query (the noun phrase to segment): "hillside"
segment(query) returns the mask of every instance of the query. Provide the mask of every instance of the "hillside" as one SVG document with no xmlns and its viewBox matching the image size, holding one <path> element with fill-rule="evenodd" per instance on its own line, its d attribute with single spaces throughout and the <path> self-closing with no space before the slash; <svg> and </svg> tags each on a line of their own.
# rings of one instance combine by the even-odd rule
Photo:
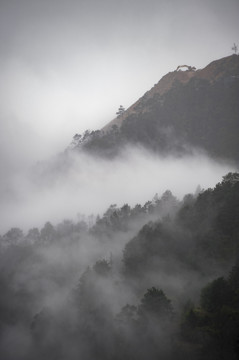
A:
<svg viewBox="0 0 239 360">
<path fill-rule="evenodd" d="M 192 148 L 199 148 L 216 158 L 223 158 L 238 161 L 239 147 L 238 137 L 239 129 L 239 105 L 238 101 L 239 85 L 239 56 L 233 55 L 212 62 L 202 70 L 176 70 L 165 75 L 152 89 L 147 92 L 121 115 L 114 119 L 100 130 L 85 133 L 84 136 L 76 135 L 71 147 L 75 149 L 84 149 L 91 152 L 108 156 L 114 156 L 126 144 L 133 144 L 137 146 L 142 146 L 160 153 L 175 153 L 180 154 L 188 151 Z"/>
<path fill-rule="evenodd" d="M 119 208 L 115 203 L 91 225 L 82 220 L 77 222 L 65 220 L 54 226 L 49 221 L 41 228 L 31 228 L 26 235 L 20 228 L 12 228 L 0 238 L 1 287 L 0 310 L 0 349 L 1 359 L 12 360 L 70 359 L 147 360 L 178 360 L 188 359 L 199 360 L 238 359 L 239 317 L 239 246 L 238 241 L 239 173 L 229 173 L 212 189 L 203 190 L 197 195 L 187 194 L 181 202 L 168 190 L 161 197 L 155 196 L 144 204 L 131 207 L 127 204 Z"/>
</svg>

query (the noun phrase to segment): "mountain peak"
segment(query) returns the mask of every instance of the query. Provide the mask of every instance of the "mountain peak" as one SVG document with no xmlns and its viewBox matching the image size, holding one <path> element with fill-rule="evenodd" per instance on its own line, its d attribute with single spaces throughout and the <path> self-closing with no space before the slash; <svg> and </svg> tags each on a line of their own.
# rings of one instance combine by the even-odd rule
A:
<svg viewBox="0 0 239 360">
<path fill-rule="evenodd" d="M 91 132 L 86 132 L 79 142 L 74 148 L 84 149 L 99 154 L 103 154 L 107 156 L 113 156 L 119 152 L 125 144 L 132 144 L 138 146 L 142 146 L 160 153 L 175 153 L 179 154 L 191 148 L 199 148 L 216 157 L 238 160 L 239 148 L 238 136 L 239 130 L 239 104 L 238 100 L 239 86 L 239 55 L 233 55 L 212 62 L 203 69 L 197 70 L 192 66 L 186 65 L 179 65 L 177 69 L 167 74 L 137 101 L 125 111 L 100 130 Z"/>
<path fill-rule="evenodd" d="M 101 130 L 104 131 L 108 131 L 113 127 L 111 126 L 116 125 L 120 127 L 125 119 L 130 115 L 138 111 L 136 110 L 142 99 L 148 99 L 153 98 L 156 94 L 160 96 L 161 96 L 166 93 L 170 90 L 175 81 L 180 81 L 178 82 L 184 83 L 188 82 L 194 75 L 196 73 L 192 70 L 182 71 L 175 71 L 177 70 L 168 73 L 162 77 L 160 81 L 156 84 L 148 91 L 138 100 L 126 110 L 122 116 L 114 118 L 114 119 L 104 126 Z"/>
<path fill-rule="evenodd" d="M 239 56 L 234 54 L 233 55 L 216 60 L 212 62 L 204 68 L 196 70 L 194 67 L 186 65 L 179 65 L 176 70 L 168 73 L 161 78 L 158 83 L 143 95 L 143 96 L 127 109 L 123 115 L 115 118 L 107 124 L 100 130 L 105 131 L 109 131 L 114 124 L 120 127 L 126 118 L 130 115 L 136 112 L 142 100 L 153 98 L 156 95 L 161 96 L 167 93 L 173 86 L 177 82 L 184 84 L 188 83 L 192 78 L 204 79 L 212 83 L 226 76 L 239 76 Z"/>
<path fill-rule="evenodd" d="M 233 54 L 233 55 L 216 60 L 212 62 L 203 69 L 197 72 L 197 76 L 202 79 L 205 79 L 209 81 L 216 81 L 220 79 L 221 78 L 231 76 L 239 76 L 239 56 L 235 54 Z"/>
</svg>

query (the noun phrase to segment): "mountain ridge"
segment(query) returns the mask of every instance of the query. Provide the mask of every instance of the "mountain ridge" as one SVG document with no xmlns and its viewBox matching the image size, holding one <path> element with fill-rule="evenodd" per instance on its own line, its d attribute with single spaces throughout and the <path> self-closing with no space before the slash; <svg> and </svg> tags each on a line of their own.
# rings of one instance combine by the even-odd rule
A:
<svg viewBox="0 0 239 360">
<path fill-rule="evenodd" d="M 177 71 L 177 70 L 170 72 L 163 76 L 155 85 L 133 104 L 129 107 L 121 117 L 117 117 L 112 120 L 101 129 L 101 130 L 105 131 L 109 130 L 112 125 L 121 125 L 124 120 L 129 114 L 133 112 L 136 106 L 138 105 L 142 98 L 147 97 L 149 98 L 158 93 L 161 96 L 168 92 L 172 87 L 174 82 L 177 81 L 182 82 L 180 83 L 185 84 L 193 77 L 201 79 L 205 79 L 211 82 L 213 82 L 221 78 L 225 74 L 226 70 L 229 77 L 228 66 L 235 66 L 236 60 L 237 55 L 233 54 L 233 55 L 219 59 L 220 60 L 215 60 L 208 64 L 205 68 L 196 70 Z M 238 67 L 238 77 L 239 75 L 239 65 Z"/>
<path fill-rule="evenodd" d="M 234 54 L 212 62 L 202 69 L 196 70 L 189 65 L 186 71 L 177 70 L 170 72 L 161 78 L 159 82 L 120 115 L 108 123 L 100 130 L 89 132 L 85 132 L 84 136 L 75 135 L 71 148 L 80 149 L 107 156 L 115 156 L 126 143 L 145 147 L 163 154 L 168 153 L 182 153 L 191 147 L 201 149 L 213 157 L 223 158 L 238 161 L 239 147 L 237 137 L 239 130 L 239 107 L 238 103 L 239 83 L 239 56 Z"/>
</svg>

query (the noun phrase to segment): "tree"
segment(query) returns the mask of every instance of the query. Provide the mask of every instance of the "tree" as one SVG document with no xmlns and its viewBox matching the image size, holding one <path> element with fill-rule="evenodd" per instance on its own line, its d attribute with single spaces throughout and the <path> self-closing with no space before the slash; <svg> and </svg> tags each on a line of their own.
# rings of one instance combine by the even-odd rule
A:
<svg viewBox="0 0 239 360">
<path fill-rule="evenodd" d="M 7 245 L 15 245 L 19 243 L 23 238 L 23 231 L 21 229 L 14 227 L 16 228 L 11 228 L 2 238 L 4 243 Z"/>
<path fill-rule="evenodd" d="M 229 183 L 233 185 L 239 182 L 239 173 L 234 172 L 236 173 L 229 172 L 227 175 L 223 176 L 222 184 L 224 184 Z"/>
<path fill-rule="evenodd" d="M 209 312 L 214 312 L 219 311 L 223 306 L 227 306 L 231 303 L 232 292 L 226 280 L 222 277 L 221 277 L 217 279 L 208 284 L 207 286 L 202 289 L 201 293 L 200 304 L 203 309 Z"/>
<path fill-rule="evenodd" d="M 46 243 L 48 243 L 54 240 L 56 236 L 56 231 L 54 227 L 50 222 L 46 222 L 44 226 L 41 230 L 40 232 L 42 241 Z"/>
<path fill-rule="evenodd" d="M 233 266 L 229 274 L 228 281 L 229 284 L 231 288 L 235 293 L 235 295 L 239 296 L 239 262 L 238 259 L 236 265 Z"/>
<path fill-rule="evenodd" d="M 143 318 L 152 316 L 152 317 L 156 319 L 160 318 L 163 319 L 168 319 L 172 317 L 173 313 L 173 308 L 171 304 L 171 302 L 166 296 L 162 290 L 154 287 L 153 287 L 149 289 L 148 289 L 146 293 L 144 295 L 139 306 L 138 312 L 140 317 L 144 317 Z"/>
<path fill-rule="evenodd" d="M 153 360 L 160 359 L 171 359 L 172 345 L 171 338 L 172 340 L 173 324 L 173 308 L 170 301 L 166 296 L 162 290 L 152 287 L 145 293 L 138 308 L 138 313 L 137 330 L 139 339 L 138 344 L 140 351 L 137 358 L 140 359 L 149 359 Z"/>
<path fill-rule="evenodd" d="M 74 225 L 72 221 L 68 220 L 63 220 L 62 222 L 58 224 L 56 228 L 57 234 L 58 235 L 61 237 L 64 237 L 69 236 L 73 233 L 74 229 Z"/>
<path fill-rule="evenodd" d="M 93 267 L 94 270 L 98 275 L 103 276 L 108 276 L 111 270 L 111 265 L 107 260 L 103 259 L 104 260 L 98 260 Z"/>
<path fill-rule="evenodd" d="M 117 117 L 119 117 L 123 115 L 125 111 L 125 109 L 121 104 L 117 112 L 116 113 Z"/>
<path fill-rule="evenodd" d="M 26 237 L 27 239 L 32 241 L 34 242 L 39 241 L 40 237 L 40 233 L 38 228 L 31 228 L 28 232 L 28 233 Z"/>
<path fill-rule="evenodd" d="M 231 49 L 235 52 L 233 53 L 237 54 L 238 48 L 236 44 L 234 43 L 232 48 Z"/>
<path fill-rule="evenodd" d="M 119 314 L 117 314 L 116 319 L 119 324 L 124 325 L 130 325 L 134 324 L 137 318 L 137 307 L 133 305 L 127 304 L 121 309 L 121 310 Z"/>
<path fill-rule="evenodd" d="M 216 279 L 203 288 L 201 292 L 201 299 L 200 303 L 201 307 L 197 308 L 192 308 L 186 315 L 181 327 L 181 333 L 185 339 L 193 343 L 197 346 L 200 344 L 201 350 L 201 354 L 200 359 L 208 360 L 217 359 L 239 359 L 239 345 L 238 341 L 239 337 L 239 321 L 238 298 L 233 288 L 237 289 L 238 279 L 238 269 L 234 267 L 231 272 L 227 281 L 222 277 Z"/>
</svg>

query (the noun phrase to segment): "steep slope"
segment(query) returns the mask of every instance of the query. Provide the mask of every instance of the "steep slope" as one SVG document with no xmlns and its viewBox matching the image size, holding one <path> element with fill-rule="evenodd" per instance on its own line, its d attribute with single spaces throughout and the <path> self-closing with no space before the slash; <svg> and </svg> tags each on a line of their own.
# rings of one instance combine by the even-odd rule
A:
<svg viewBox="0 0 239 360">
<path fill-rule="evenodd" d="M 214 157 L 225 158 L 235 160 L 239 160 L 239 144 L 238 140 L 239 128 L 239 104 L 238 100 L 239 88 L 239 56 L 234 55 L 214 61 L 201 70 L 173 71 L 164 76 L 156 85 L 120 116 L 114 119 L 101 130 L 87 133 L 83 137 L 75 137 L 74 148 L 83 148 L 94 153 L 112 156 L 118 153 L 122 146 L 128 143 L 145 147 L 161 153 L 182 153 L 193 147 L 200 148 L 207 152 Z"/>
</svg>

